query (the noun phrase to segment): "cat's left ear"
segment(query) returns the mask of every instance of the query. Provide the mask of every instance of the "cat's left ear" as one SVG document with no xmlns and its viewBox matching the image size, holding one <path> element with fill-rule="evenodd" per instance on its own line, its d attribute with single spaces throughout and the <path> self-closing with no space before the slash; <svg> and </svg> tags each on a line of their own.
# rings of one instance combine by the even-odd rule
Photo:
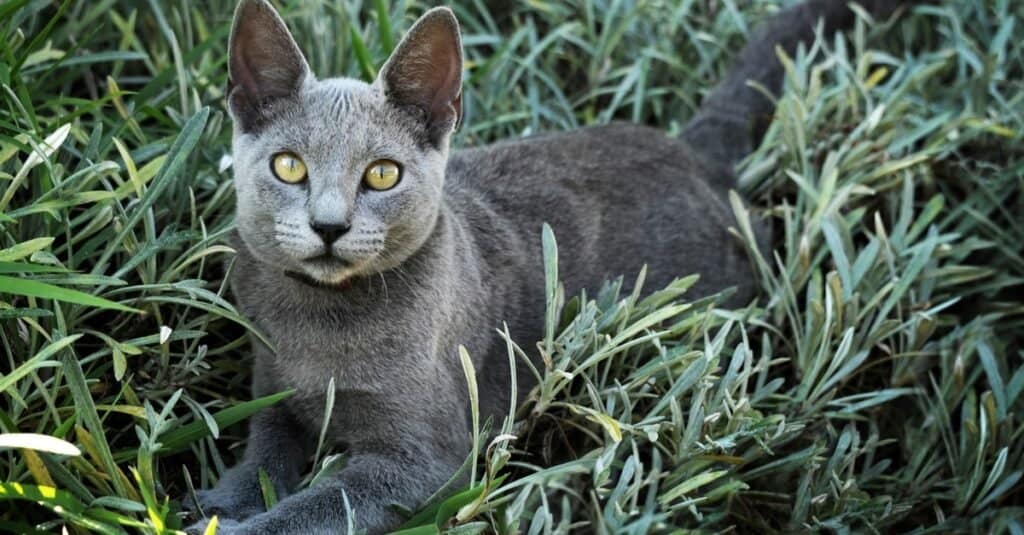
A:
<svg viewBox="0 0 1024 535">
<path fill-rule="evenodd" d="M 267 0 L 241 0 L 236 9 L 229 43 L 229 81 L 228 102 L 235 120 L 247 131 L 256 129 L 265 116 L 266 112 L 275 102 L 295 95 L 311 72 L 305 58 L 279 15 Z"/>
<path fill-rule="evenodd" d="M 458 22 L 453 12 L 448 7 L 437 7 L 428 11 L 413 25 L 382 68 L 374 84 L 382 88 L 389 99 L 398 106 L 413 106 L 423 113 L 433 142 L 438 143 L 458 125 L 462 111 L 461 87 L 463 60 L 461 40 Z"/>
</svg>

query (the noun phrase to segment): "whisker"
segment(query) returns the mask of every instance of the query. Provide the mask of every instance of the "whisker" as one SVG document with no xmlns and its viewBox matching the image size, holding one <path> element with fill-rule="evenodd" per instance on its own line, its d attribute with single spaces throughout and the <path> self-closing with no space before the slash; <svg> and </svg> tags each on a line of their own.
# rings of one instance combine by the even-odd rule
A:
<svg viewBox="0 0 1024 535">
<path fill-rule="evenodd" d="M 299 239 L 305 239 L 307 236 L 300 233 L 287 231 L 288 230 L 278 230 L 276 235 L 282 236 L 293 237 Z"/>
<path fill-rule="evenodd" d="M 386 279 L 382 273 L 378 271 L 378 275 L 382 282 L 382 287 L 384 291 L 384 300 L 386 306 L 389 302 L 389 294 Z"/>
<path fill-rule="evenodd" d="M 405 284 L 410 292 L 415 293 L 415 288 L 413 284 L 409 280 L 408 275 L 402 267 L 400 266 L 395 268 L 395 273 L 399 281 Z"/>
</svg>

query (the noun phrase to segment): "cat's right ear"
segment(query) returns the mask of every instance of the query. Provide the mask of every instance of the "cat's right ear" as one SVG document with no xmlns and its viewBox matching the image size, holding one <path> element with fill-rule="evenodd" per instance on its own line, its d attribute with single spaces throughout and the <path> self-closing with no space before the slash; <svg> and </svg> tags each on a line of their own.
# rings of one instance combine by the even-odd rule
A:
<svg viewBox="0 0 1024 535">
<path fill-rule="evenodd" d="M 432 143 L 439 143 L 455 128 L 461 117 L 462 106 L 461 89 L 463 62 L 461 39 L 458 22 L 453 12 L 447 7 L 437 7 L 427 11 L 409 30 L 382 68 L 375 82 L 393 103 L 418 109 L 425 117 Z"/>
<path fill-rule="evenodd" d="M 255 131 L 266 117 L 266 111 L 277 101 L 294 95 L 311 72 L 301 51 L 289 32 L 284 22 L 267 0 L 241 0 L 235 11 L 229 44 L 229 68 L 228 103 L 233 117 L 240 125 L 243 131 Z"/>
</svg>

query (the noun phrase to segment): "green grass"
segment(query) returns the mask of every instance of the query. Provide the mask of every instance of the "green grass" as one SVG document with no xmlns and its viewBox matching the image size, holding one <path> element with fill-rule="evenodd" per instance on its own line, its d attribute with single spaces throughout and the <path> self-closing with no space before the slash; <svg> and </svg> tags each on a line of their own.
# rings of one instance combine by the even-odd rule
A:
<svg viewBox="0 0 1024 535">
<path fill-rule="evenodd" d="M 771 255 L 751 254 L 762 296 L 751 308 L 727 311 L 685 295 L 691 280 L 623 295 L 615 282 L 587 296 L 566 295 L 557 283 L 556 236 L 544 236 L 549 282 L 545 340 L 509 340 L 510 359 L 541 353 L 540 384 L 497 440 L 477 443 L 472 486 L 413 519 L 419 533 L 671 532 L 1024 532 L 1024 366 L 1024 244 L 1024 4 L 1007 0 L 957 0 L 918 9 L 899 25 L 860 25 L 847 40 L 828 38 L 788 59 L 787 85 L 764 143 L 741 167 L 741 191 L 753 200 L 749 209 L 736 204 L 736 238 L 752 244 L 747 220 L 768 216 L 777 234 Z M 247 356 L 252 327 L 233 307 L 223 279 L 233 254 L 225 244 L 234 206 L 229 171 L 219 168 L 231 135 L 222 102 L 231 1 L 0 0 L 0 532 L 168 532 L 181 527 L 179 497 L 210 484 L 240 454 L 246 416 L 277 398 L 249 401 Z M 506 3 L 469 0 L 454 6 L 464 28 L 467 56 L 466 117 L 455 141 L 460 147 L 620 118 L 678 130 L 757 21 L 777 9 L 777 1 L 612 0 Z M 318 73 L 368 77 L 423 7 L 418 2 L 288 2 L 284 13 Z M 315 480 L 344 461 L 325 449 L 310 477 Z M 34 433 L 59 438 L 69 444 L 7 433 Z"/>
</svg>

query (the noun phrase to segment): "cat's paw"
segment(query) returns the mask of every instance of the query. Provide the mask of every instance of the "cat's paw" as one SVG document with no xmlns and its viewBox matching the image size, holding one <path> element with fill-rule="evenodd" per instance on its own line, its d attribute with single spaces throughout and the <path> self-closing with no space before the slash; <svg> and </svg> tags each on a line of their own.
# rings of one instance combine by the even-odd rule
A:
<svg viewBox="0 0 1024 535">
<path fill-rule="evenodd" d="M 243 520 L 251 516 L 264 512 L 263 502 L 252 497 L 247 498 L 246 493 L 237 491 L 229 487 L 216 487 L 218 488 L 196 491 L 195 502 L 191 498 L 184 500 L 184 509 L 190 513 L 190 518 L 197 519 L 205 517 L 204 522 L 208 519 L 216 516 L 223 521 L 228 520 Z"/>
<path fill-rule="evenodd" d="M 235 520 L 227 519 L 220 520 L 219 516 L 215 531 L 211 532 L 220 535 L 237 535 L 242 534 L 241 523 Z M 186 528 L 185 531 L 188 535 L 205 535 L 210 526 L 212 519 L 204 519 Z"/>
</svg>

